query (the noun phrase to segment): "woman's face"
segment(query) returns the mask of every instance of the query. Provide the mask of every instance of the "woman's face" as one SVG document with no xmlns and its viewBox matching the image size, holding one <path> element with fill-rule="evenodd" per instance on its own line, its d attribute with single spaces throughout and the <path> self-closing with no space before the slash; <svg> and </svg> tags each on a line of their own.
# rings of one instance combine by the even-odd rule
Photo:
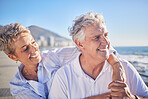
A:
<svg viewBox="0 0 148 99">
<path fill-rule="evenodd" d="M 14 44 L 13 42 L 15 48 L 15 52 L 14 57 L 15 55 L 16 60 L 20 61 L 22 64 L 27 65 L 37 65 L 41 60 L 41 58 L 38 45 L 35 41 L 31 34 L 29 33 L 21 33 L 18 37 L 14 42 Z"/>
</svg>

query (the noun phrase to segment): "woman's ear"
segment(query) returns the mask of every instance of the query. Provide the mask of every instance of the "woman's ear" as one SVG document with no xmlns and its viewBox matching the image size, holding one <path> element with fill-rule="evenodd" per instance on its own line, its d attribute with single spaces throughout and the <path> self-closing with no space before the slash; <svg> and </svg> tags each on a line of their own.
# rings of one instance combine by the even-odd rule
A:
<svg viewBox="0 0 148 99">
<path fill-rule="evenodd" d="M 8 57 L 13 60 L 15 61 L 19 61 L 18 60 L 16 56 L 12 54 L 8 54 Z"/>
</svg>

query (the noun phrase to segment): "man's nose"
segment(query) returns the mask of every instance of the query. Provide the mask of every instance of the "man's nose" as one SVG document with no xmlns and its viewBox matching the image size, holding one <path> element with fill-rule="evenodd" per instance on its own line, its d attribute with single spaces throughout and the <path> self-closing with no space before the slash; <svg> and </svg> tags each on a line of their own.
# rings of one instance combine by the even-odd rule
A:
<svg viewBox="0 0 148 99">
<path fill-rule="evenodd" d="M 108 45 L 109 43 L 109 39 L 107 37 L 103 36 L 102 38 L 102 42 L 104 45 Z"/>
</svg>

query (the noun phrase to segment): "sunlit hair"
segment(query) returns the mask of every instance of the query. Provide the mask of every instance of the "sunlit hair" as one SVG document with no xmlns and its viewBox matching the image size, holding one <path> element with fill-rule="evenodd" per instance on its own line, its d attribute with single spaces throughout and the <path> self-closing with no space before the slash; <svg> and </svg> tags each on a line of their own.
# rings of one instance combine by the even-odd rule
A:
<svg viewBox="0 0 148 99">
<path fill-rule="evenodd" d="M 1 26 L 0 29 L 0 46 L 3 51 L 8 55 L 9 54 L 14 54 L 15 48 L 13 44 L 12 44 L 18 36 L 22 33 L 27 32 L 25 33 L 30 33 L 29 29 L 25 27 L 24 28 L 21 24 L 17 23 L 13 23 L 15 24 L 5 25 L 7 26 Z"/>
<path fill-rule="evenodd" d="M 85 39 L 85 31 L 84 27 L 97 25 L 100 29 L 99 30 L 100 32 L 107 31 L 103 16 L 100 14 L 96 14 L 92 12 L 88 13 L 86 15 L 82 15 L 76 18 L 73 22 L 74 22 L 72 27 L 70 29 L 69 27 L 70 37 L 71 35 L 74 42 L 75 42 L 76 38 L 77 39 L 81 41 L 84 41 Z"/>
</svg>

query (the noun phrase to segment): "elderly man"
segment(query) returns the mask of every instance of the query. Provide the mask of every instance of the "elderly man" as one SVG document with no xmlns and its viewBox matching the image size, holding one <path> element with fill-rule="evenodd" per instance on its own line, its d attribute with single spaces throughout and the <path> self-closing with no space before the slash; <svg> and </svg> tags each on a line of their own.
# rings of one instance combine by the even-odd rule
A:
<svg viewBox="0 0 148 99">
<path fill-rule="evenodd" d="M 148 89 L 136 70 L 131 64 L 124 60 L 120 59 L 121 62 L 125 70 L 127 80 L 125 81 L 127 82 L 117 81 L 113 81 L 112 83 L 112 76 L 113 70 L 110 65 L 107 61 L 109 57 L 110 42 L 108 38 L 108 32 L 102 15 L 98 14 L 95 14 L 91 12 L 76 19 L 74 24 L 73 26 L 70 30 L 73 40 L 77 46 L 80 51 L 80 53 L 77 58 L 69 62 L 63 67 L 59 69 L 55 75 L 51 88 L 49 95 L 49 98 L 54 99 L 76 99 L 88 97 L 92 96 L 96 97 L 100 99 L 113 98 L 121 99 L 123 98 L 134 99 L 138 97 L 138 96 L 143 97 L 148 97 Z"/>
</svg>

